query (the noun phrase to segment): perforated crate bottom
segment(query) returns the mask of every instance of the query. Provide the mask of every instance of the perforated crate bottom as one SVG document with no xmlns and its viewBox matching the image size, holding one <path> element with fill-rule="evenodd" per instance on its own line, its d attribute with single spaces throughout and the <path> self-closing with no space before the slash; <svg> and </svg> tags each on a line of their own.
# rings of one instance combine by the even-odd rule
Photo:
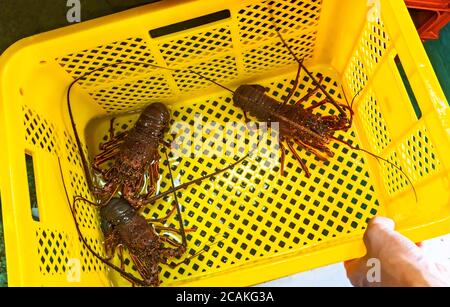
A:
<svg viewBox="0 0 450 307">
<path fill-rule="evenodd" d="M 226 173 L 183 190 L 178 194 L 183 213 L 184 225 L 188 227 L 196 226 L 199 230 L 188 234 L 188 255 L 192 255 L 210 245 L 201 255 L 174 269 L 161 264 L 162 285 L 180 285 L 182 281 L 193 279 L 251 264 L 267 258 L 305 253 L 313 246 L 317 249 L 323 241 L 330 244 L 351 233 L 363 232 L 368 219 L 376 214 L 378 207 L 377 197 L 370 179 L 369 170 L 361 153 L 350 149 L 339 143 L 332 143 L 331 148 L 336 153 L 334 157 L 323 163 L 303 149 L 298 151 L 311 172 L 311 178 L 307 179 L 300 166 L 291 153 L 287 153 L 285 163 L 286 177 L 280 176 L 280 163 L 270 165 L 264 157 L 253 155 L 241 164 Z M 175 158 L 172 154 L 169 162 L 178 183 L 183 183 L 228 165 L 244 155 L 242 147 L 236 146 L 236 155 L 224 156 L 224 143 L 234 137 L 213 127 L 203 132 L 202 155 Z M 180 128 L 179 122 L 190 124 L 191 130 L 198 119 L 195 114 L 201 114 L 200 118 L 204 126 L 213 121 L 220 125 L 233 122 L 244 123 L 243 112 L 232 105 L 231 95 L 227 94 L 189 105 L 171 106 L 174 126 Z M 292 73 L 276 80 L 258 83 L 269 88 L 269 93 L 281 101 L 291 88 L 296 73 Z M 109 118 L 105 118 L 88 127 L 92 137 L 86 141 L 90 148 L 97 149 L 99 143 L 108 140 Z M 164 216 L 171 210 L 172 196 L 142 210 L 143 216 L 156 218 Z M 319 69 L 325 75 L 323 84 L 331 95 L 339 101 L 343 101 L 341 88 L 335 75 L 327 69 Z M 165 156 L 161 155 L 161 177 L 158 184 L 159 192 L 171 188 Z M 116 116 L 115 128 L 117 132 L 130 129 L 138 115 Z M 83 205 L 87 219 L 82 217 L 83 229 L 98 228 L 98 222 L 89 205 Z M 302 74 L 300 85 L 290 102 L 295 102 L 313 87 L 308 77 Z M 342 138 L 355 145 L 357 141 L 356 131 L 352 128 L 347 132 L 338 132 L 335 136 Z M 114 284 L 130 285 L 115 272 L 110 276 Z M 132 262 L 126 254 L 125 266 L 127 271 L 138 275 Z M 332 114 L 336 112 L 329 104 L 317 109 L 321 114 Z M 73 185 L 79 193 L 87 195 L 87 188 L 82 183 Z M 304 106 L 320 101 L 323 95 L 318 92 Z M 178 227 L 177 219 L 175 215 L 168 221 L 168 225 Z M 113 263 L 119 264 L 117 256 Z M 190 133 L 183 133 L 187 139 Z M 317 76 L 318 70 L 312 69 Z"/>
</svg>

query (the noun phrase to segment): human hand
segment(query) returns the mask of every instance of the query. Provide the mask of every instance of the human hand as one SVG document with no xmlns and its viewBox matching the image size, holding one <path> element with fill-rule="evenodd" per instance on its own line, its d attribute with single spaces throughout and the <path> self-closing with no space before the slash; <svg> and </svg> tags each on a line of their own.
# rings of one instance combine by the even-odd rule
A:
<svg viewBox="0 0 450 307">
<path fill-rule="evenodd" d="M 364 235 L 364 241 L 367 251 L 366 255 L 362 258 L 350 260 L 344 263 L 348 278 L 354 286 L 450 286 L 450 268 L 446 265 L 439 263 L 433 261 L 427 257 L 422 249 L 407 238 L 394 230 L 395 224 L 391 219 L 380 217 L 375 217 L 369 222 L 368 227 Z M 378 259 L 380 266 L 379 270 L 380 276 L 380 281 L 369 281 L 368 274 L 368 270 L 373 270 L 368 261 L 373 258 Z"/>
</svg>

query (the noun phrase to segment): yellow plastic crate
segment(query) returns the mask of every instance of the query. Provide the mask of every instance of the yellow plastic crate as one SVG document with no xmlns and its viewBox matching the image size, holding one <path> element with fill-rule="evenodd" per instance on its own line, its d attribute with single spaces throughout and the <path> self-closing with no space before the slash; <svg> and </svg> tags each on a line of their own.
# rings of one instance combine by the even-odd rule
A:
<svg viewBox="0 0 450 307">
<path fill-rule="evenodd" d="M 448 105 L 402 0 L 361 1 L 311 0 L 280 0 L 273 3 L 274 15 L 284 37 L 310 70 L 323 75 L 326 88 L 337 100 L 342 101 L 341 84 L 349 98 L 362 89 L 356 100 L 354 126 L 348 133 L 335 133 L 399 165 L 411 178 L 417 191 L 418 202 L 403 175 L 391 166 L 337 144 L 332 145 L 336 156 L 323 164 L 305 151 L 300 152 L 313 175 L 308 180 L 291 154 L 286 157 L 286 177 L 280 177 L 279 165 L 267 165 L 262 157 L 253 157 L 227 174 L 182 191 L 180 199 L 187 227 L 197 225 L 198 231 L 189 234 L 189 252 L 193 253 L 212 241 L 222 240 L 199 257 L 175 269 L 162 265 L 161 278 L 164 285 L 251 285 L 301 271 L 363 255 L 365 251 L 361 238 L 368 218 L 378 214 L 394 218 L 401 232 L 418 241 L 450 232 L 449 147 L 450 115 Z M 79 241 L 64 193 L 57 158 L 60 157 L 70 195 L 89 196 L 68 116 L 65 94 L 72 80 L 94 68 L 119 61 L 141 61 L 181 69 L 190 67 L 232 88 L 248 83 L 257 83 L 271 88 L 269 92 L 280 100 L 290 89 L 298 66 L 271 29 L 266 3 L 259 1 L 200 0 L 196 1 L 165 1 L 25 39 L 12 46 L 0 59 L 0 177 L 9 285 L 128 285 L 126 281 L 104 267 Z M 203 122 L 243 122 L 242 112 L 231 104 L 229 93 L 187 72 L 173 73 L 165 70 L 143 69 L 125 65 L 106 69 L 80 82 L 72 93 L 73 108 L 80 136 L 91 157 L 98 151 L 98 144 L 107 138 L 109 120 L 112 114 L 118 117 L 117 130 L 127 129 L 137 116 L 129 113 L 157 100 L 169 104 L 174 120 L 190 123 L 199 112 Z M 222 136 L 205 131 L 204 156 L 172 158 L 170 162 L 179 181 L 184 182 L 234 161 L 232 157 L 224 156 L 220 147 Z M 228 9 L 228 18 L 156 38 L 149 36 L 150 30 Z M 103 250 L 96 209 L 84 204 L 78 217 L 83 233 L 98 252 Z M 30 207 L 25 152 L 33 157 L 39 220 L 33 220 Z M 416 115 L 396 63 L 398 55 L 420 108 Z M 163 216 L 171 207 L 169 198 L 144 209 L 143 214 L 149 217 Z M 303 95 L 313 84 L 303 74 L 294 98 Z M 162 166 L 161 191 L 170 187 L 166 163 Z M 80 260 L 80 282 L 70 282 L 76 261 Z M 134 273 L 131 261 L 126 261 L 126 269 Z M 324 114 L 332 111 L 328 107 L 320 111 Z"/>
</svg>

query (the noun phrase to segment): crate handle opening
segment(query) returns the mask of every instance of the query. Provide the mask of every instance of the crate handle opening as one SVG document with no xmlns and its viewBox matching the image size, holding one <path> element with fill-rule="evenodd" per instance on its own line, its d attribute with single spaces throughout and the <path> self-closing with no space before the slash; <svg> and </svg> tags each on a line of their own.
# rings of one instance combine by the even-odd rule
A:
<svg viewBox="0 0 450 307">
<path fill-rule="evenodd" d="M 25 153 L 25 157 L 27 173 L 28 183 L 29 196 L 30 202 L 31 214 L 34 221 L 40 221 L 39 209 L 38 206 L 36 190 L 35 179 L 34 168 L 34 164 L 32 155 Z"/>
<path fill-rule="evenodd" d="M 176 23 L 166 26 L 154 29 L 149 31 L 151 38 L 156 38 L 186 30 L 207 24 L 226 19 L 230 17 L 231 15 L 229 10 L 223 10 L 218 12 L 217 12 L 195 18 Z"/>
<path fill-rule="evenodd" d="M 398 55 L 396 55 L 394 59 L 396 66 L 402 80 L 404 86 L 408 94 L 410 102 L 413 108 L 416 115 L 417 119 L 421 119 L 422 115 L 422 112 L 415 95 L 411 85 L 405 71 L 402 63 Z"/>
</svg>

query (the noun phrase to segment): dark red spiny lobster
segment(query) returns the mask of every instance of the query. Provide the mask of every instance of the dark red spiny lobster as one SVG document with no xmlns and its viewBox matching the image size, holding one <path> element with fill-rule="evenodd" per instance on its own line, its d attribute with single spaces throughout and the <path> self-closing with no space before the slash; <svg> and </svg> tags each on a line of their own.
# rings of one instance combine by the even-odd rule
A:
<svg viewBox="0 0 450 307">
<path fill-rule="evenodd" d="M 186 253 L 187 245 L 186 232 L 195 231 L 197 228 L 185 229 L 178 203 L 176 192 L 179 189 L 213 176 L 230 169 L 243 161 L 247 155 L 229 166 L 214 173 L 174 188 L 173 176 L 169 167 L 172 189 L 153 197 L 152 201 L 172 193 L 174 194 L 174 207 L 167 216 L 157 219 L 146 219 L 132 206 L 123 198 L 113 198 L 100 208 L 100 215 L 101 229 L 104 236 L 104 242 L 106 254 L 106 258 L 103 257 L 92 248 L 84 237 L 77 221 L 77 205 L 80 200 L 94 205 L 98 205 L 78 196 L 74 197 L 73 203 L 70 207 L 78 234 L 80 239 L 90 252 L 105 264 L 115 270 L 134 285 L 147 286 L 160 286 L 159 271 L 159 263 L 168 264 L 173 268 L 197 256 L 204 251 L 199 252 L 177 264 L 168 263 L 168 259 L 173 258 L 179 259 Z M 140 279 L 125 271 L 124 267 L 123 248 L 126 248 L 142 279 Z M 178 209 L 179 229 L 164 226 L 165 222 L 173 215 Z M 159 235 L 162 231 L 180 235 L 182 243 L 180 243 L 169 237 Z M 116 249 L 118 249 L 121 263 L 120 268 L 109 261 L 114 257 Z M 61 175 L 67 200 L 71 204 L 64 180 L 61 164 L 59 163 Z"/>
<path fill-rule="evenodd" d="M 122 251 L 123 247 L 127 248 L 131 258 L 144 282 L 145 286 L 159 286 L 160 282 L 159 275 L 159 264 L 163 263 L 167 264 L 167 259 L 174 258 L 180 259 L 186 251 L 187 247 L 185 233 L 178 229 L 163 226 L 163 223 L 176 211 L 173 210 L 165 217 L 161 219 L 147 220 L 134 209 L 127 201 L 122 198 L 113 198 L 108 204 L 100 209 L 101 226 L 105 239 L 105 250 L 108 258 L 112 259 L 117 248 L 119 248 L 119 257 L 121 261 L 121 273 L 123 273 L 123 258 Z M 171 238 L 159 235 L 161 231 L 176 233 L 182 236 L 183 243 L 177 242 Z M 171 247 L 166 247 L 163 243 L 171 244 Z"/>
<path fill-rule="evenodd" d="M 321 103 L 306 109 L 300 108 L 296 105 L 287 104 L 285 103 L 281 104 L 273 98 L 265 94 L 266 89 L 259 85 L 241 85 L 235 92 L 233 98 L 235 105 L 241 108 L 260 121 L 271 122 L 278 122 L 280 131 L 281 161 L 281 173 L 284 174 L 285 147 L 283 145 L 283 141 L 301 165 L 305 173 L 306 177 L 310 178 L 310 172 L 292 145 L 292 142 L 316 155 L 321 160 L 326 160 L 325 155 L 332 158 L 334 154 L 327 146 L 333 138 L 333 133 L 338 130 L 347 130 L 351 125 L 351 121 L 344 115 L 321 116 L 312 112 L 313 109 L 326 102 Z"/>
<path fill-rule="evenodd" d="M 108 199 L 120 190 L 123 197 L 134 207 L 138 208 L 145 204 L 154 192 L 159 175 L 159 163 L 160 157 L 158 148 L 160 143 L 163 143 L 164 132 L 168 129 L 170 121 L 170 112 L 164 104 L 158 103 L 153 103 L 145 108 L 139 117 L 133 128 L 129 131 L 114 135 L 113 124 L 115 120 L 111 120 L 110 139 L 107 143 L 102 144 L 100 148 L 102 152 L 94 157 L 92 168 L 101 173 L 103 178 L 107 182 L 103 188 L 93 187 L 94 194 L 102 199 Z M 148 173 L 148 190 L 145 195 L 139 195 L 145 184 L 145 173 Z M 101 169 L 100 166 L 104 163 L 113 159 L 113 165 L 107 169 Z"/>
<path fill-rule="evenodd" d="M 367 150 L 354 146 L 349 143 L 334 136 L 335 131 L 347 131 L 352 125 L 354 113 L 352 109 L 353 101 L 349 103 L 346 99 L 346 104 L 340 104 L 331 96 L 321 84 L 321 80 L 317 80 L 290 48 L 281 35 L 277 29 L 277 34 L 286 48 L 298 63 L 298 68 L 292 89 L 282 103 L 266 94 L 267 88 L 257 84 L 247 85 L 241 85 L 234 91 L 197 72 L 191 70 L 191 72 L 233 93 L 233 101 L 235 105 L 243 110 L 246 121 L 248 123 L 247 113 L 256 118 L 261 122 L 279 122 L 279 142 L 281 149 L 281 174 L 284 175 L 284 162 L 286 149 L 283 144 L 284 142 L 299 163 L 308 179 L 311 175 L 310 171 L 297 152 L 293 144 L 312 153 L 320 160 L 325 161 L 329 156 L 333 158 L 334 154 L 329 147 L 331 141 L 340 142 L 352 149 L 364 152 L 375 158 L 391 165 L 402 173 L 410 183 L 417 202 L 417 195 L 414 187 L 410 179 L 403 170 L 393 163 Z M 315 88 L 300 99 L 294 104 L 288 104 L 299 83 L 299 78 L 302 68 L 314 84 Z M 314 109 L 327 103 L 331 104 L 338 110 L 338 115 L 332 115 L 324 116 L 313 113 Z M 305 108 L 301 104 L 306 101 L 319 90 L 325 97 L 322 101 L 312 106 Z M 358 92 L 354 98 L 360 93 Z"/>
<path fill-rule="evenodd" d="M 195 231 L 196 229 L 185 230 L 180 214 L 180 231 L 174 228 L 162 226 L 163 224 L 175 211 L 178 207 L 178 203 L 175 192 L 175 205 L 168 215 L 160 219 L 155 219 L 147 220 L 140 214 L 123 198 L 113 198 L 106 203 L 100 210 L 101 229 L 105 239 L 104 243 L 107 258 L 103 257 L 92 248 L 83 235 L 77 220 L 77 201 L 87 201 L 80 197 L 75 197 L 73 203 L 70 208 L 79 237 L 88 250 L 101 261 L 108 266 L 119 273 L 123 277 L 134 285 L 145 286 L 160 286 L 159 271 L 159 263 L 168 263 L 168 258 L 175 258 L 180 259 L 186 251 L 187 245 L 187 241 L 185 235 L 185 231 Z M 125 271 L 124 266 L 123 249 L 126 248 L 142 279 L 140 279 Z M 171 238 L 159 235 L 160 231 L 170 232 L 180 234 L 182 238 L 182 243 L 177 242 Z M 121 263 L 119 267 L 110 262 L 113 258 L 117 248 L 119 251 L 119 256 Z M 65 192 L 69 205 L 71 202 L 66 187 L 62 171 L 61 164 L 59 164 Z M 179 264 L 169 264 L 174 268 L 199 254 L 195 254 Z M 163 243 L 169 243 L 172 247 L 166 247 Z"/>
<path fill-rule="evenodd" d="M 82 151 L 82 147 L 73 116 L 70 100 L 70 96 L 73 86 L 83 79 L 96 72 L 112 66 L 131 64 L 166 69 L 156 65 L 139 62 L 128 61 L 109 64 L 92 70 L 74 80 L 70 85 L 67 92 L 67 101 L 69 113 L 75 137 L 89 189 L 100 202 L 100 205 L 104 205 L 119 192 L 133 207 L 138 208 L 149 203 L 155 189 L 159 174 L 159 162 L 160 158 L 158 149 L 160 144 L 168 145 L 163 139 L 165 131 L 169 129 L 170 119 L 170 111 L 163 103 L 152 103 L 144 109 L 133 128 L 128 131 L 115 135 L 113 127 L 114 119 L 111 121 L 110 138 L 108 142 L 100 145 L 102 152 L 95 157 L 91 168 L 100 173 L 106 182 L 103 187 L 96 186 L 93 181 L 87 159 Z M 149 175 L 146 194 L 140 195 L 145 183 L 145 174 Z M 110 168 L 102 169 L 101 165 L 113 159 L 113 164 Z"/>
<path fill-rule="evenodd" d="M 105 248 L 108 258 L 101 257 L 88 243 L 82 234 L 76 218 L 76 205 L 78 201 L 84 201 L 96 206 L 100 205 L 79 196 L 74 196 L 74 205 L 70 207 L 79 236 L 83 243 L 89 251 L 107 265 L 118 272 L 131 283 L 143 286 L 156 286 L 160 285 L 159 274 L 159 263 L 167 263 L 167 258 L 179 258 L 186 252 L 187 242 L 178 203 L 177 197 L 175 192 L 192 184 L 197 183 L 232 168 L 246 159 L 248 155 L 225 168 L 187 183 L 174 187 L 173 177 L 169 166 L 172 188 L 165 192 L 152 196 L 159 173 L 158 163 L 160 159 L 158 149 L 159 143 L 164 143 L 163 138 L 164 131 L 168 128 L 170 117 L 169 111 L 163 104 L 155 103 L 146 107 L 133 128 L 128 131 L 115 136 L 112 121 L 110 131 L 110 140 L 101 145 L 102 152 L 94 158 L 93 168 L 101 174 L 107 183 L 103 188 L 96 187 L 93 183 L 87 161 L 81 149 L 81 144 L 72 114 L 70 102 L 70 90 L 76 82 L 94 72 L 107 67 L 125 63 L 116 63 L 96 69 L 77 79 L 70 85 L 67 95 L 68 108 L 75 136 L 89 187 L 96 197 L 107 195 L 107 200 L 102 201 L 100 210 L 101 226 L 105 239 Z M 153 202 L 171 193 L 174 193 L 176 205 L 169 215 L 162 219 L 146 220 L 136 209 L 145 204 Z M 122 250 L 126 247 L 143 280 L 139 279 L 125 271 L 123 267 L 123 257 Z M 177 208 L 180 225 L 179 230 L 161 225 L 172 215 Z M 182 238 L 182 244 L 177 242 L 170 238 L 159 235 L 159 231 L 164 231 L 180 234 Z M 140 197 L 139 192 L 143 189 L 145 175 L 148 170 L 150 188 L 146 195 Z M 121 260 L 120 268 L 109 262 L 113 255 L 118 247 Z M 114 158 L 113 166 L 105 170 L 101 169 L 100 165 Z M 120 188 L 124 198 L 113 198 Z M 67 199 L 71 203 L 66 188 L 63 177 L 63 183 Z M 125 62 L 133 64 L 155 66 L 148 64 L 136 62 Z M 164 242 L 172 246 L 166 248 Z M 61 176 L 64 177 L 60 163 Z M 187 260 L 198 255 L 197 254 L 186 259 Z"/>
</svg>

